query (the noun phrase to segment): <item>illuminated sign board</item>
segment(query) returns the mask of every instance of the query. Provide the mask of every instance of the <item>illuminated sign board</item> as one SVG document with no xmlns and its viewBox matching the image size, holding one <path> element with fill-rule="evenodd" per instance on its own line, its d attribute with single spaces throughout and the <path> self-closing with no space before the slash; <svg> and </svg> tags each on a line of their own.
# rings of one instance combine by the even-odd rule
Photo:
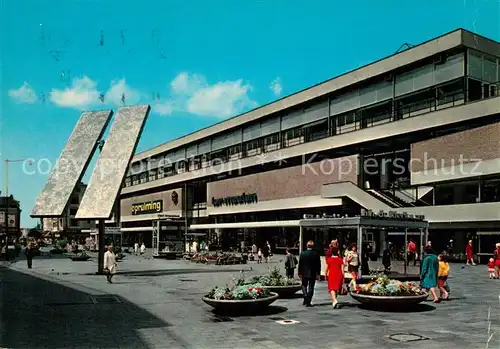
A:
<svg viewBox="0 0 500 349">
<path fill-rule="evenodd" d="M 132 209 L 131 207 L 132 215 L 150 214 L 155 213 L 159 213 L 163 211 L 163 200 L 154 200 L 156 201 L 151 201 L 142 203 L 132 204 Z"/>
<path fill-rule="evenodd" d="M 361 209 L 361 217 L 376 218 L 383 218 L 395 220 L 406 220 L 425 221 L 425 215 L 420 215 L 410 214 L 405 212 L 401 212 L 390 211 L 388 212 L 380 210 L 379 212 L 375 212 L 371 210 Z"/>
<path fill-rule="evenodd" d="M 225 206 L 229 206 L 245 204 L 251 204 L 256 203 L 258 202 L 258 198 L 256 193 L 254 193 L 248 194 L 244 193 L 242 194 L 237 196 L 233 196 L 220 198 L 212 198 L 212 205 L 215 207 Z"/>
</svg>

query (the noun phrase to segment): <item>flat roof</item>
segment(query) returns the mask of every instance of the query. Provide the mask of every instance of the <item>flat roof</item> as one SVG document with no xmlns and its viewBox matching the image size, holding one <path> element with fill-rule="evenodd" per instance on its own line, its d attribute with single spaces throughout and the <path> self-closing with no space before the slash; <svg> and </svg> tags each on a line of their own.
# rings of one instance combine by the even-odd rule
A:
<svg viewBox="0 0 500 349">
<path fill-rule="evenodd" d="M 315 99 L 357 83 L 389 73 L 397 69 L 433 56 L 440 53 L 462 46 L 471 48 L 500 57 L 500 43 L 460 28 L 415 46 L 404 51 L 399 52 L 343 74 L 270 103 L 207 127 L 139 153 L 134 156 L 131 162 L 136 162 L 150 157 L 203 139 L 242 125 L 247 123 L 256 121 L 269 115 Z"/>
</svg>

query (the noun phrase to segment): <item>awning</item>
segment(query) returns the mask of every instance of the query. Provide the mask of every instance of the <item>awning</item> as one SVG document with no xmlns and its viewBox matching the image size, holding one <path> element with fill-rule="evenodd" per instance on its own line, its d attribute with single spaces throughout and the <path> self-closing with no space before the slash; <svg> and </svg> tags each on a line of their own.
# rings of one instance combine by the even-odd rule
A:
<svg viewBox="0 0 500 349">
<path fill-rule="evenodd" d="M 477 232 L 477 235 L 480 236 L 489 236 L 500 235 L 500 232 L 499 231 L 495 231 L 491 232 L 484 231 L 482 232 Z"/>
<path fill-rule="evenodd" d="M 269 221 L 249 222 L 227 223 L 205 224 L 194 224 L 189 227 L 190 230 L 196 230 L 219 229 L 235 229 L 254 228 L 277 227 L 298 227 L 300 222 L 299 220 L 289 220 L 285 221 Z"/>
</svg>

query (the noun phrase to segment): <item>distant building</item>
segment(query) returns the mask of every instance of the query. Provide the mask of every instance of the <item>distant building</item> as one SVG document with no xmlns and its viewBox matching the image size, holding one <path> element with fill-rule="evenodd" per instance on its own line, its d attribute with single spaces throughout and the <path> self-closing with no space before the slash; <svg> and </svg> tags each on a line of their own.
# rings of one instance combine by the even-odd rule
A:
<svg viewBox="0 0 500 349">
<path fill-rule="evenodd" d="M 0 236 L 2 236 L 2 241 L 6 235 L 10 241 L 20 236 L 20 217 L 21 213 L 20 202 L 16 200 L 11 194 L 9 197 L 1 196 L 0 199 Z"/>
<path fill-rule="evenodd" d="M 80 183 L 75 189 L 71 197 L 70 202 L 63 216 L 59 218 L 43 218 L 43 232 L 49 232 L 57 234 L 64 233 L 69 233 L 76 234 L 88 232 L 91 229 L 95 229 L 95 222 L 91 220 L 87 221 L 83 220 L 76 220 L 75 217 L 80 203 L 87 186 L 86 184 Z"/>
</svg>

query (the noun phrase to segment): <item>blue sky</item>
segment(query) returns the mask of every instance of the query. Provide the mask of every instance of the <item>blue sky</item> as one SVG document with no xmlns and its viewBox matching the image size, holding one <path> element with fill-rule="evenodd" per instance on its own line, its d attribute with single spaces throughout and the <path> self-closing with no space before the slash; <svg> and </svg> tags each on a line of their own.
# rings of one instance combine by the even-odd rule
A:
<svg viewBox="0 0 500 349">
<path fill-rule="evenodd" d="M 417 44 L 460 27 L 471 30 L 495 40 L 500 40 L 500 3 L 494 0 L 350 1 L 287 0 L 257 1 L 182 1 L 168 0 L 144 1 L 50 0 L 13 0 L 0 3 L 1 47 L 0 151 L 2 160 L 0 174 L 1 191 L 5 190 L 4 159 L 35 158 L 41 165 L 34 175 L 25 174 L 22 163 L 10 164 L 9 191 L 23 204 L 22 227 L 32 227 L 37 223 L 28 216 L 47 178 L 46 159 L 55 163 L 82 110 L 116 108 L 125 94 L 125 104 L 150 103 L 153 108 L 137 150 L 146 149 L 305 88 L 393 53 L 405 42 Z"/>
</svg>

